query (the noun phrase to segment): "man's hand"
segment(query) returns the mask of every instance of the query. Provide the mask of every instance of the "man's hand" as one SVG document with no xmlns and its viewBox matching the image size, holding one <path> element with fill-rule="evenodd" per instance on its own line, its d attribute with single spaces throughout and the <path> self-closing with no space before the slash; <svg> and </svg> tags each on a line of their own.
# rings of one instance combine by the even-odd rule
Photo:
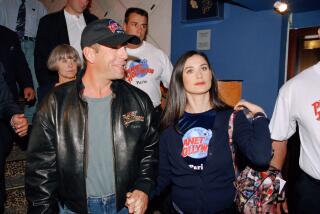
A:
<svg viewBox="0 0 320 214">
<path fill-rule="evenodd" d="M 27 135 L 28 129 L 28 122 L 24 115 L 25 114 L 16 114 L 12 116 L 11 121 L 10 120 L 11 125 L 17 134 L 21 137 Z"/>
<path fill-rule="evenodd" d="M 128 192 L 127 195 L 126 204 L 125 204 L 128 208 L 130 214 L 132 213 L 137 214 L 144 214 L 147 208 L 148 204 L 148 195 L 145 193 L 139 190 L 135 190 L 132 192 Z"/>
<path fill-rule="evenodd" d="M 35 93 L 34 89 L 30 87 L 26 87 L 25 89 L 24 87 L 24 97 L 26 100 L 28 102 L 34 99 L 35 97 Z"/>
</svg>

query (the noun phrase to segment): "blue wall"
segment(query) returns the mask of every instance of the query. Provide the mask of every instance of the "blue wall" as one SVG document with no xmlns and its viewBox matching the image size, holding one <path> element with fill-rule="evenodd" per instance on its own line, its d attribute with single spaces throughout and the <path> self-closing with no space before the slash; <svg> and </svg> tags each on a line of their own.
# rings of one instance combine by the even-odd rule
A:
<svg viewBox="0 0 320 214">
<path fill-rule="evenodd" d="M 175 0 L 173 4 L 171 50 L 171 54 L 172 62 L 175 63 L 178 57 L 186 51 L 192 49 L 196 49 L 196 31 L 202 29 L 211 29 L 211 50 L 205 51 L 214 67 L 217 78 L 222 80 L 243 80 L 243 98 L 258 104 L 264 108 L 269 117 L 272 113 L 278 90 L 284 72 L 284 56 L 286 32 L 287 27 L 283 17 L 271 11 L 252 12 L 241 8 L 225 4 L 224 20 L 218 21 L 213 21 L 193 23 L 185 23 L 181 22 L 182 13 L 181 8 L 181 0 Z"/>
<path fill-rule="evenodd" d="M 292 19 L 293 21 L 292 28 L 303 28 L 316 26 L 320 26 L 320 12 L 318 9 L 317 11 L 313 11 L 301 13 L 297 13 L 293 14 L 293 18 Z"/>
</svg>

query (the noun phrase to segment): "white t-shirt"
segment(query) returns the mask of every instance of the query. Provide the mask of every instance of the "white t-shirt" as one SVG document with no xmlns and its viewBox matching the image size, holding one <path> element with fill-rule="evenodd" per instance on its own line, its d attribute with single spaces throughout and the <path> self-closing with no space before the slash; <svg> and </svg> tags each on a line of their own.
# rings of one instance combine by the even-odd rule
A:
<svg viewBox="0 0 320 214">
<path fill-rule="evenodd" d="M 43 16 L 47 14 L 47 10 L 41 2 L 37 0 L 26 0 L 25 4 L 26 10 L 26 15 L 25 32 L 24 36 L 32 37 L 35 38 L 37 32 L 39 21 Z M 17 20 L 18 12 L 21 2 L 21 0 L 0 0 L 0 25 L 6 26 L 8 28 L 14 31 L 16 31 Z"/>
<path fill-rule="evenodd" d="M 81 35 L 83 30 L 86 26 L 86 23 L 83 14 L 82 14 L 79 16 L 73 15 L 64 10 L 64 13 L 66 21 L 68 33 L 69 41 L 70 45 L 76 49 L 81 59 L 81 61 L 83 61 L 82 56 L 82 50 L 80 45 L 81 39 Z"/>
<path fill-rule="evenodd" d="M 289 81 L 280 89 L 276 104 L 270 124 L 271 138 L 275 140 L 282 141 L 286 140 L 296 132 L 296 124 L 298 122 L 300 139 L 301 143 L 299 163 L 302 170 L 314 178 L 320 180 L 320 62 L 315 65 L 305 70 Z"/>
<path fill-rule="evenodd" d="M 171 63 L 167 55 L 161 50 L 155 47 L 151 44 L 143 40 L 143 44 L 139 47 L 135 49 L 131 49 L 127 48 L 128 58 L 126 69 L 127 73 L 126 77 L 126 81 L 139 88 L 148 94 L 152 101 L 154 106 L 155 107 L 161 104 L 161 100 L 160 81 L 163 83 L 164 87 L 168 88 L 173 68 Z"/>
</svg>

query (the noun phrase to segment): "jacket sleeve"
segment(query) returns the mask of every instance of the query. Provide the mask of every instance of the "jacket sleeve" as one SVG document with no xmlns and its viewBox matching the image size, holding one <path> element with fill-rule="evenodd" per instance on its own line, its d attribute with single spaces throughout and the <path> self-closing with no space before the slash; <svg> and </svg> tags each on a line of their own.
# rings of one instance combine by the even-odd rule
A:
<svg viewBox="0 0 320 214">
<path fill-rule="evenodd" d="M 48 21 L 47 16 L 41 18 L 39 24 L 37 32 L 35 45 L 34 54 L 34 63 L 35 71 L 37 79 L 39 86 L 42 86 L 48 84 L 48 83 L 54 81 L 50 78 L 52 78 L 52 72 L 51 74 L 49 69 L 48 71 L 47 65 L 47 61 L 50 53 L 53 48 L 51 48 L 52 46 L 52 39 L 50 34 L 54 34 L 51 31 L 50 26 L 54 27 L 50 25 Z"/>
<path fill-rule="evenodd" d="M 245 157 L 254 165 L 258 167 L 262 167 L 263 168 L 268 166 L 272 157 L 272 142 L 270 136 L 270 132 L 268 127 L 268 123 L 269 123 L 268 119 L 264 117 L 260 117 L 253 120 L 251 124 L 242 111 L 238 112 L 235 118 L 234 125 L 233 139 L 235 143 Z"/>
<path fill-rule="evenodd" d="M 56 163 L 56 154 L 55 150 L 56 142 L 56 137 L 53 118 L 54 118 L 54 105 L 55 107 L 54 97 L 50 94 L 44 101 L 40 107 L 33 122 L 33 127 L 29 142 L 27 154 L 26 172 L 25 181 L 25 190 L 28 203 L 28 214 L 51 213 L 58 213 L 57 191 L 58 185 Z"/>
<path fill-rule="evenodd" d="M 4 68 L 1 62 L 0 64 L 0 119 L 3 119 L 7 121 L 11 121 L 10 120 L 14 114 L 18 114 L 23 113 L 19 107 L 15 102 L 8 86 L 3 78 Z"/>
<path fill-rule="evenodd" d="M 154 190 L 155 186 L 155 179 L 157 171 L 158 158 L 158 154 L 159 132 L 158 134 L 159 126 L 159 118 L 154 108 L 150 99 L 146 103 L 147 107 L 146 108 L 147 115 L 146 132 L 142 140 L 144 147 L 143 152 L 140 163 L 140 169 L 139 176 L 134 185 L 134 189 L 140 190 L 146 193 L 150 198 L 150 193 Z"/>
<path fill-rule="evenodd" d="M 11 56 L 14 60 L 15 58 L 15 68 L 14 70 L 17 83 L 18 81 L 19 88 L 23 89 L 28 87 L 32 87 L 33 89 L 33 84 L 31 72 L 24 54 L 21 48 L 20 42 L 16 34 L 14 32 L 13 35 L 13 39 L 12 37 L 13 46 L 13 50 L 11 50 Z"/>
<path fill-rule="evenodd" d="M 160 136 L 159 151 L 159 171 L 157 179 L 157 185 L 155 193 L 156 195 L 160 195 L 165 188 L 168 187 L 171 181 L 171 177 L 170 166 L 168 155 L 168 149 L 167 138 L 169 138 L 171 137 L 165 134 L 167 132 L 163 132 Z"/>
</svg>

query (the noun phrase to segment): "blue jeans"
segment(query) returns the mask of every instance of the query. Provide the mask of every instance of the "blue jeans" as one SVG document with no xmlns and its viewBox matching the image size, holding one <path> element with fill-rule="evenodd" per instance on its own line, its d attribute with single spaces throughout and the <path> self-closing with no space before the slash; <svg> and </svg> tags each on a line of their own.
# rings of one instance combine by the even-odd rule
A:
<svg viewBox="0 0 320 214">
<path fill-rule="evenodd" d="M 110 195 L 102 197 L 91 197 L 89 196 L 87 200 L 88 212 L 90 214 L 128 214 L 128 210 L 126 207 L 122 208 L 119 212 L 117 212 L 116 207 L 116 202 L 115 195 L 113 194 L 111 195 Z M 60 206 L 60 214 L 75 214 L 77 213 L 73 212 L 70 210 L 65 206 L 64 207 Z"/>
<path fill-rule="evenodd" d="M 22 50 L 24 53 L 28 64 L 31 71 L 32 78 L 35 91 L 38 87 L 38 83 L 36 77 L 34 66 L 34 53 L 35 43 L 36 42 L 32 41 L 25 40 L 21 42 L 21 46 Z M 24 111 L 24 112 L 29 124 L 32 124 L 33 115 L 34 115 L 36 108 L 36 102 L 34 105 L 30 106 L 26 105 Z"/>
</svg>

